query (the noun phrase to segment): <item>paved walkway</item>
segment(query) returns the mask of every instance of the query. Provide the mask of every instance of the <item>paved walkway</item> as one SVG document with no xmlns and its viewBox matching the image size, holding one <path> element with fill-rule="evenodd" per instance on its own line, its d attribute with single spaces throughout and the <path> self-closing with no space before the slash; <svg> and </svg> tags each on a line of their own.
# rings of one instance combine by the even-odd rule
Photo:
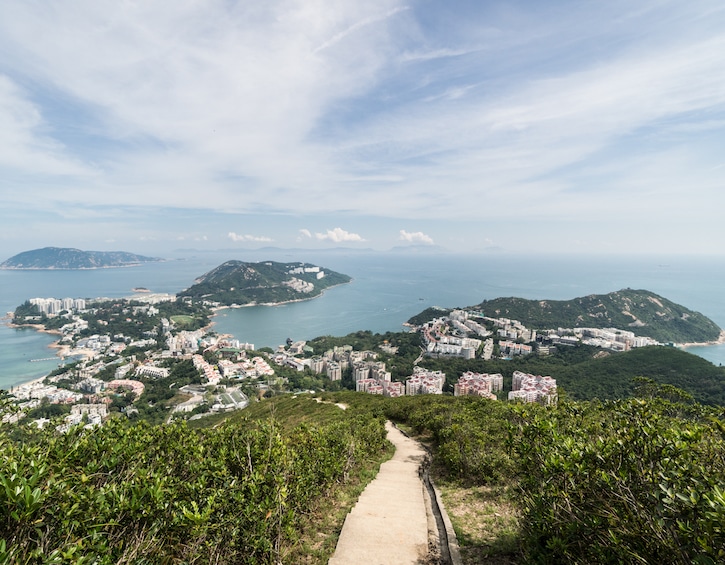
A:
<svg viewBox="0 0 725 565">
<path fill-rule="evenodd" d="M 388 439 L 395 445 L 396 451 L 392 459 L 382 464 L 378 475 L 364 490 L 355 506 L 346 519 L 334 554 L 328 565 L 412 565 L 425 563 L 428 552 L 429 528 L 429 514 L 426 509 L 426 490 L 419 476 L 419 470 L 427 453 L 414 441 L 408 438 L 388 422 L 386 426 Z"/>
</svg>

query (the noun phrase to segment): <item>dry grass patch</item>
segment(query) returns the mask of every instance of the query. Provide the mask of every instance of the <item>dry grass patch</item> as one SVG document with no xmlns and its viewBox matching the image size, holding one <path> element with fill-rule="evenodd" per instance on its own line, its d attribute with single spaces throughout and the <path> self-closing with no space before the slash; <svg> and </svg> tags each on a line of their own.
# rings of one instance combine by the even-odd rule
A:
<svg viewBox="0 0 725 565">
<path fill-rule="evenodd" d="M 454 527 L 461 550 L 464 565 L 516 565 L 523 562 L 520 550 L 519 520 L 520 516 L 514 497 L 513 487 L 508 485 L 484 486 L 464 486 L 438 478 L 435 482 L 441 493 L 444 505 Z"/>
</svg>

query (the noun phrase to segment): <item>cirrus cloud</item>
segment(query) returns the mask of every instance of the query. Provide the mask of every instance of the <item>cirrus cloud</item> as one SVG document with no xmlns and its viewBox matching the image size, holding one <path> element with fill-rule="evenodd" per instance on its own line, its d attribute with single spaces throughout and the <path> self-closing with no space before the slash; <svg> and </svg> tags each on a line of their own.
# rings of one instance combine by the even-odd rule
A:
<svg viewBox="0 0 725 565">
<path fill-rule="evenodd" d="M 425 233 L 421 232 L 408 232 L 405 230 L 400 230 L 400 240 L 405 241 L 411 243 L 419 243 L 429 245 L 433 245 L 434 243 L 433 239 Z"/>
</svg>

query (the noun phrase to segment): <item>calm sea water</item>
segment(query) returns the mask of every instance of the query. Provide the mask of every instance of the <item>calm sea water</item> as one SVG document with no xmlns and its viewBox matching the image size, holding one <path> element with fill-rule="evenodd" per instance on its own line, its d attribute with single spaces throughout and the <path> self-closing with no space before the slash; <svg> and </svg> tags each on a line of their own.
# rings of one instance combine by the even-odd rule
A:
<svg viewBox="0 0 725 565">
<path fill-rule="evenodd" d="M 708 316 L 725 328 L 725 297 L 721 291 L 725 277 L 725 258 L 703 258 L 529 257 L 500 255 L 456 256 L 337 252 L 293 254 L 289 252 L 261 252 L 200 254 L 166 262 L 130 268 L 87 271 L 0 271 L 0 312 L 8 312 L 27 299 L 34 297 L 119 297 L 132 295 L 132 287 L 144 286 L 155 292 L 176 292 L 191 285 L 195 278 L 228 259 L 249 260 L 305 261 L 351 275 L 354 282 L 331 289 L 318 299 L 273 307 L 252 307 L 224 310 L 215 319 L 215 330 L 261 346 L 275 347 L 288 339 L 309 339 L 321 335 L 343 335 L 360 329 L 379 332 L 400 330 L 405 321 L 425 308 L 434 305 L 449 307 L 474 305 L 485 299 L 507 296 L 541 299 L 568 299 L 589 294 L 605 293 L 627 287 L 647 289 Z M 2 324 L 0 328 L 0 388 L 6 388 L 45 374 L 57 366 L 57 361 L 30 361 L 54 356 L 54 351 L 48 348 L 54 337 L 25 329 L 12 329 Z M 710 346 L 690 350 L 716 364 L 725 363 L 725 346 Z"/>
</svg>

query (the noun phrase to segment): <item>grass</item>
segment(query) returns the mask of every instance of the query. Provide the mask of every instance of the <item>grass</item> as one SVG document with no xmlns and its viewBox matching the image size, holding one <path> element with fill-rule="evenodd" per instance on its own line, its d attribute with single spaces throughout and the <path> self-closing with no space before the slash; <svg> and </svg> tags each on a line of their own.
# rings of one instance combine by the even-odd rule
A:
<svg viewBox="0 0 725 565">
<path fill-rule="evenodd" d="M 515 498 L 515 491 L 513 485 L 479 486 L 463 486 L 438 477 L 433 479 L 441 493 L 444 505 L 454 527 L 461 551 L 461 555 L 464 565 L 517 565 L 524 562 L 520 550 L 519 523 L 520 517 Z"/>
<path fill-rule="evenodd" d="M 516 495 L 516 486 L 513 481 L 493 486 L 473 486 L 446 478 L 439 467 L 433 465 L 431 475 L 442 496 L 444 505 L 456 532 L 464 565 L 518 565 L 524 562 L 520 550 L 519 522 L 520 518 Z M 315 509 L 300 518 L 297 543 L 285 549 L 284 562 L 312 565 L 326 563 L 334 551 L 344 520 L 365 487 L 376 475 L 381 463 L 392 456 L 392 448 L 377 461 L 368 461 L 357 476 L 351 476 L 348 482 L 336 485 L 321 499 Z M 221 419 L 236 418 L 262 419 L 273 417 L 287 430 L 301 423 L 324 423 L 347 417 L 346 412 L 334 404 L 342 401 L 353 409 L 360 405 L 373 405 L 379 399 L 337 394 L 315 398 L 311 395 L 285 395 L 252 403 L 245 410 L 224 415 L 217 420 L 206 420 L 205 425 L 216 425 Z M 435 452 L 431 436 L 414 436 L 411 427 L 400 425 L 401 429 Z"/>
<path fill-rule="evenodd" d="M 194 321 L 194 317 L 187 315 L 175 315 L 171 317 L 171 321 L 178 327 L 188 327 L 192 325 Z"/>
</svg>

